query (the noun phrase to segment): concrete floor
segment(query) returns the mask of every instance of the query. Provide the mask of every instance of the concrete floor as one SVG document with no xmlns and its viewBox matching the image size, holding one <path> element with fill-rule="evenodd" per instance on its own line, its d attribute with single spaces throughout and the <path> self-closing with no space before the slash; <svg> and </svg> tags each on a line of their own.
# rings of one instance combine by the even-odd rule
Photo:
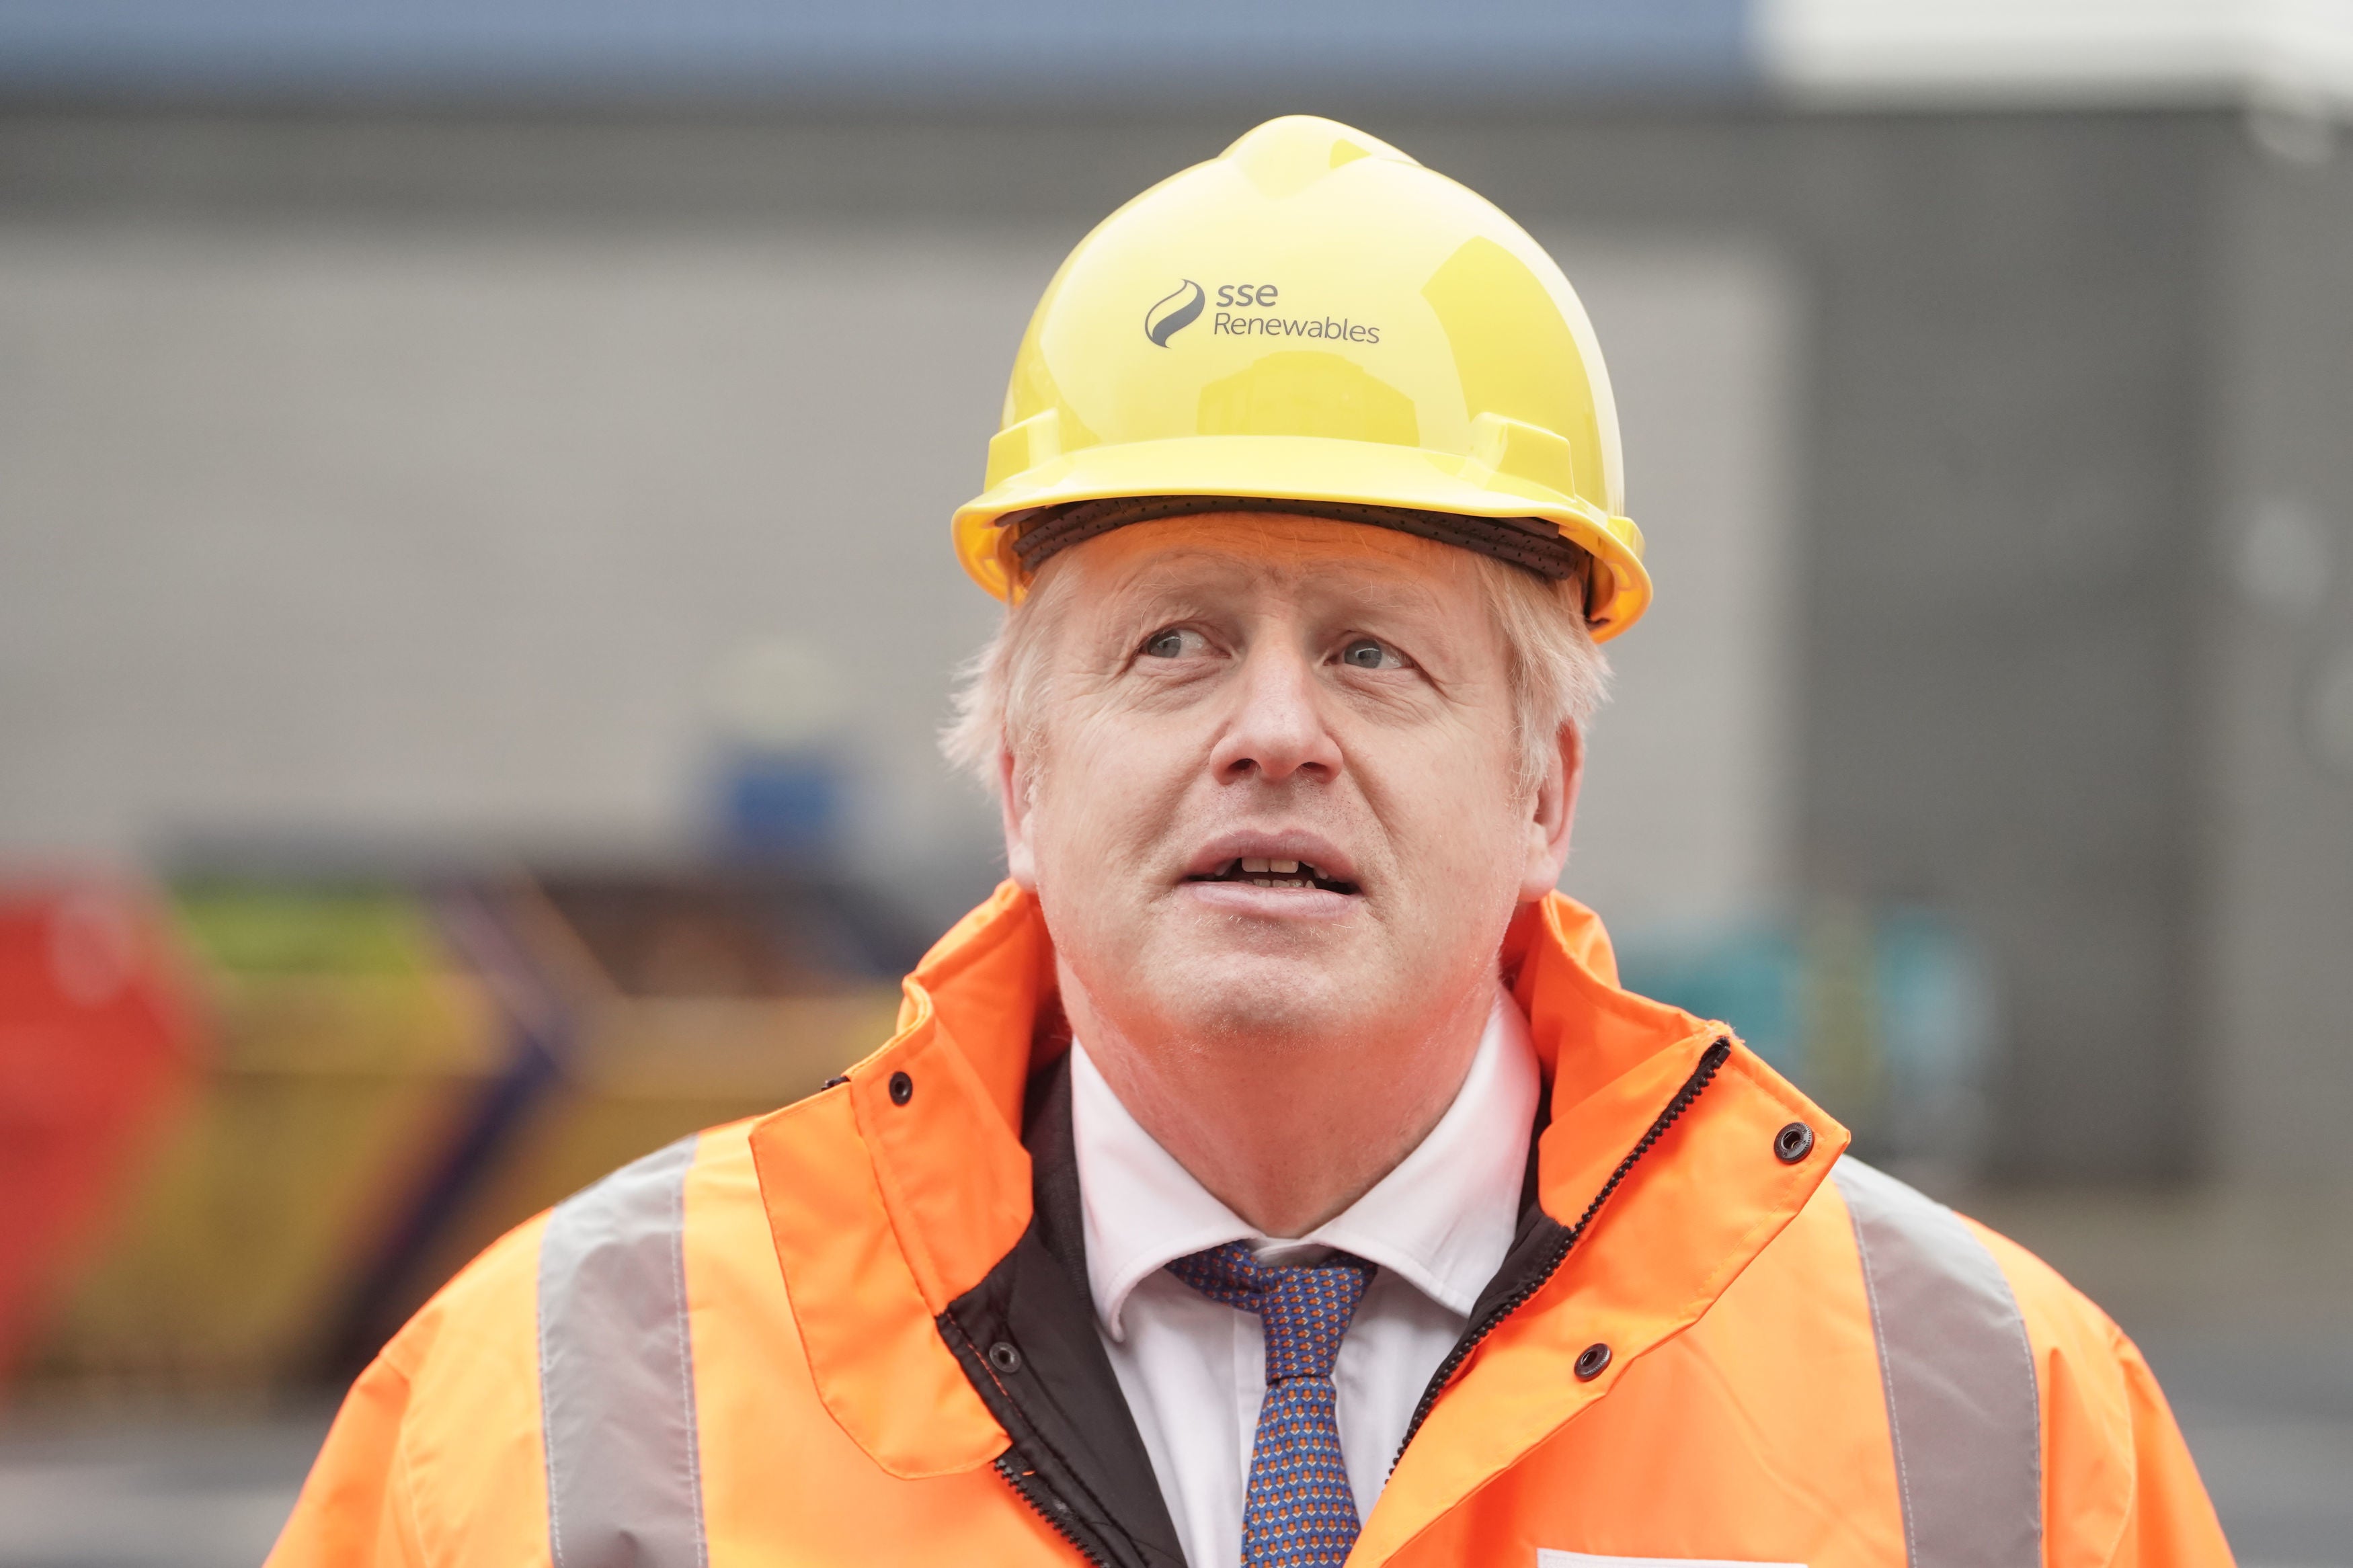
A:
<svg viewBox="0 0 2353 1568">
<path fill-rule="evenodd" d="M 200 1417 L 126 1412 L 51 1411 L 16 1416 L 0 1429 L 0 1564 L 18 1568 L 251 1568 L 261 1561 L 282 1524 L 325 1430 L 329 1411 Z"/>
<path fill-rule="evenodd" d="M 2143 1347 L 2163 1381 L 2242 1568 L 2353 1568 L 2353 1342 L 2340 1336 L 2327 1341 L 2218 1342 L 2152 1337 Z"/>
</svg>

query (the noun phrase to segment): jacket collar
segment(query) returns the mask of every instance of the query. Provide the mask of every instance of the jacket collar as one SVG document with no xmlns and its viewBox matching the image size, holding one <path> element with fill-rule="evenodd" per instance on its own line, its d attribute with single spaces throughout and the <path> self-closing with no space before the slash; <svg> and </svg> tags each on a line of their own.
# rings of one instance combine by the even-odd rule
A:
<svg viewBox="0 0 2353 1568">
<path fill-rule="evenodd" d="M 1021 1138 L 1024 1084 L 1064 1048 L 1050 943 L 1035 900 L 1008 884 L 945 935 L 905 982 L 899 1032 L 836 1086 L 760 1121 L 751 1140 L 772 1234 L 818 1393 L 836 1420 L 888 1473 L 913 1479 L 969 1470 L 997 1458 L 1008 1442 L 940 1333 L 939 1318 L 1013 1249 L 1031 1220 L 1031 1169 Z M 1694 1321 L 1810 1197 L 1846 1142 L 1846 1132 L 1737 1042 L 1706 1092 L 1623 1178 L 1566 1264 L 1472 1355 L 1398 1466 L 1358 1545 L 1358 1561 L 1379 1561 L 1609 1389 L 1630 1361 Z M 1725 1027 L 1619 989 L 1608 937 L 1592 913 L 1558 894 L 1523 910 L 1504 941 L 1503 967 L 1549 1084 L 1551 1119 L 1538 1143 L 1538 1196 L 1546 1214 L 1573 1225 Z M 1774 1135 L 1791 1120 L 1816 1130 L 1815 1152 L 1793 1167 L 1774 1158 Z M 1612 1345 L 1609 1369 L 1588 1384 L 1570 1371 L 1579 1353 L 1597 1342 Z"/>
</svg>

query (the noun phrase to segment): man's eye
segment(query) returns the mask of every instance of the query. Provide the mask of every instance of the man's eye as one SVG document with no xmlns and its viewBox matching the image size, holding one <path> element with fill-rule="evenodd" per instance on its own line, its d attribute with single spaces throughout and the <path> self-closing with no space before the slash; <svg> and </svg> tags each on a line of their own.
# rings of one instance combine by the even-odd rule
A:
<svg viewBox="0 0 2353 1568">
<path fill-rule="evenodd" d="M 1177 628 L 1170 628 L 1155 633 L 1143 647 L 1146 656 L 1162 658 L 1176 658 L 1189 651 L 1197 651 L 1206 644 L 1198 633 Z"/>
<path fill-rule="evenodd" d="M 1366 637 L 1354 640 L 1345 646 L 1340 655 L 1341 661 L 1352 667 L 1367 669 L 1398 668 L 1404 668 L 1404 661 L 1390 648 L 1375 639 Z"/>
</svg>

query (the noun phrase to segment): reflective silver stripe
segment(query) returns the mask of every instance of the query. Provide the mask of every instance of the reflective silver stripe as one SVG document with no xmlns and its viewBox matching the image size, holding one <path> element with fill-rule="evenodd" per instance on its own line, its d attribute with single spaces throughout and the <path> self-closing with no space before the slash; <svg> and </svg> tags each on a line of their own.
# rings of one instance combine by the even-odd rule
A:
<svg viewBox="0 0 2353 1568">
<path fill-rule="evenodd" d="M 2032 1356 L 2019 1306 L 1996 1260 L 1951 1210 L 1865 1164 L 1841 1158 L 1833 1173 L 1851 1213 L 1878 1343 L 1911 1568 L 2036 1568 L 2041 1561 L 2042 1521 L 2039 1402 Z"/>
<path fill-rule="evenodd" d="M 707 1563 L 682 1246 L 684 1182 L 697 1146 L 691 1136 L 645 1157 L 557 1205 L 543 1233 L 538 1279 L 539 1352 L 551 1547 L 554 1568 L 703 1568 Z"/>
</svg>

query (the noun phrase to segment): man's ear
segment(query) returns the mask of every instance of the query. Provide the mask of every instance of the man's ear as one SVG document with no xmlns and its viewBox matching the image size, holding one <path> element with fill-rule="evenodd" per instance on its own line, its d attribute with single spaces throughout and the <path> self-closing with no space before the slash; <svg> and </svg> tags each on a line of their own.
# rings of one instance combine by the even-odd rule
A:
<svg viewBox="0 0 2353 1568">
<path fill-rule="evenodd" d="M 1026 891 L 1037 891 L 1035 861 L 1029 833 L 1031 803 L 1026 776 L 1008 749 L 1000 749 L 997 760 L 997 781 L 1008 878 Z"/>
<path fill-rule="evenodd" d="M 1563 725 L 1557 732 L 1556 749 L 1535 795 L 1527 825 L 1527 853 L 1520 895 L 1523 902 L 1537 901 L 1554 890 L 1566 866 L 1569 851 L 1574 813 L 1581 784 L 1584 755 L 1582 737 L 1577 725 Z"/>
</svg>

